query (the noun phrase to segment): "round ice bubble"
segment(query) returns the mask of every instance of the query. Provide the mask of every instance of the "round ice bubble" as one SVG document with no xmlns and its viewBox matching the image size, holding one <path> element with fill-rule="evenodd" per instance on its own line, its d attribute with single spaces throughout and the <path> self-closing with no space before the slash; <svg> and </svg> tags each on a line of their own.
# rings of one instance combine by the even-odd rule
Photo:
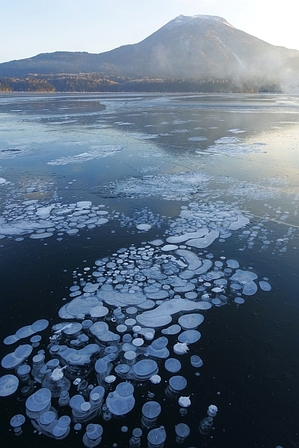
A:
<svg viewBox="0 0 299 448">
<path fill-rule="evenodd" d="M 270 284 L 267 282 L 263 280 L 261 281 L 259 281 L 259 285 L 262 290 L 268 292 L 269 290 L 270 292 L 272 288 Z"/>
<path fill-rule="evenodd" d="M 204 320 L 204 316 L 198 313 L 192 313 L 190 314 L 186 314 L 182 316 L 178 319 L 178 324 L 185 330 L 194 329 L 200 325 Z"/>
<path fill-rule="evenodd" d="M 143 359 L 139 361 L 132 367 L 132 368 L 135 375 L 138 379 L 148 379 L 158 371 L 158 366 L 156 362 L 154 360 L 150 359 Z"/>
<path fill-rule="evenodd" d="M 167 371 L 173 373 L 177 373 L 181 368 L 181 363 L 178 359 L 174 358 L 168 358 L 165 362 L 164 366 Z"/>
<path fill-rule="evenodd" d="M 178 438 L 179 438 L 178 442 L 180 443 L 181 441 L 181 444 L 188 435 L 189 437 L 190 431 L 190 429 L 188 425 L 184 423 L 179 423 L 179 424 L 175 426 L 175 432 Z"/>
<path fill-rule="evenodd" d="M 154 424 L 156 420 L 161 413 L 161 405 L 156 401 L 147 401 L 142 407 L 141 411 L 142 413 L 142 418 L 143 424 L 148 427 L 154 426 Z"/>
<path fill-rule="evenodd" d="M 194 367 L 198 368 L 202 366 L 203 364 L 203 360 L 197 355 L 192 355 L 190 358 L 191 365 Z"/>
<path fill-rule="evenodd" d="M 13 428 L 17 428 L 21 427 L 24 423 L 25 422 L 25 418 L 24 415 L 20 414 L 17 414 L 11 418 L 10 422 L 10 426 Z"/>
<path fill-rule="evenodd" d="M 119 395 L 123 397 L 127 397 L 133 394 L 134 390 L 134 386 L 131 383 L 127 382 L 122 382 L 121 384 L 120 382 L 116 388 L 116 391 Z"/>
<path fill-rule="evenodd" d="M 18 389 L 19 383 L 19 379 L 14 375 L 9 374 L 2 376 L 0 379 L 0 396 L 4 397 L 7 396 L 11 395 Z"/>
<path fill-rule="evenodd" d="M 55 419 L 56 417 L 56 413 L 53 411 L 49 410 L 41 414 L 41 415 L 39 418 L 39 423 L 42 425 L 47 426 L 51 424 Z"/>
<path fill-rule="evenodd" d="M 25 404 L 28 411 L 34 412 L 38 412 L 44 410 L 50 404 L 51 400 L 51 393 L 49 389 L 45 388 L 38 389 L 35 393 L 28 397 Z"/>
<path fill-rule="evenodd" d="M 150 378 L 151 383 L 154 384 L 159 384 L 161 381 L 161 376 L 156 374 L 154 376 L 153 374 Z"/>
<path fill-rule="evenodd" d="M 183 376 L 177 375 L 178 376 L 174 376 L 169 379 L 169 385 L 172 390 L 176 392 L 177 392 L 181 391 L 185 389 L 187 385 L 187 381 Z"/>
<path fill-rule="evenodd" d="M 167 435 L 164 427 L 162 425 L 161 427 L 153 429 L 148 433 L 147 438 L 148 442 L 150 447 L 162 447 L 166 439 Z"/>
<path fill-rule="evenodd" d="M 213 417 L 213 418 L 217 415 L 218 411 L 218 407 L 217 406 L 212 404 L 208 407 L 207 414 L 209 417 Z"/>
<path fill-rule="evenodd" d="M 201 334 L 199 331 L 195 330 L 187 330 L 183 332 L 178 336 L 178 340 L 180 343 L 184 343 L 191 344 L 196 342 L 201 338 Z"/>
</svg>

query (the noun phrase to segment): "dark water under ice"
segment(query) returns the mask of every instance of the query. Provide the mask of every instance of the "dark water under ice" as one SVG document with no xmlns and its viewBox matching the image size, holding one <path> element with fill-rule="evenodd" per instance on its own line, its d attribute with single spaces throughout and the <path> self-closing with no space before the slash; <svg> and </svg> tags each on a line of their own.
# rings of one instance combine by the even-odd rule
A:
<svg viewBox="0 0 299 448">
<path fill-rule="evenodd" d="M 259 448 L 299 448 L 298 381 L 299 306 L 298 301 L 299 229 L 299 104 L 298 97 L 279 95 L 82 95 L 5 95 L 0 95 L 0 258 L 1 286 L 0 341 L 39 319 L 48 319 L 49 327 L 41 333 L 41 343 L 24 362 L 32 366 L 32 357 L 40 350 L 45 350 L 46 361 L 50 360 L 49 343 L 53 325 L 64 321 L 58 314 L 61 307 L 71 301 L 70 287 L 75 284 L 83 288 L 86 282 L 96 284 L 97 261 L 103 260 L 105 281 L 126 287 L 126 276 L 119 278 L 109 263 L 119 259 L 122 251 L 144 250 L 159 257 L 168 237 L 196 231 L 201 226 L 222 231 L 207 247 L 197 248 L 182 242 L 178 246 L 214 263 L 234 259 L 243 271 L 256 273 L 257 292 L 250 295 L 238 293 L 227 287 L 223 293 L 227 299 L 218 304 L 211 285 L 201 292 L 197 274 L 193 276 L 198 301 L 205 292 L 212 307 L 201 312 L 205 320 L 198 328 L 202 336 L 185 355 L 175 355 L 172 349 L 179 335 L 168 336 L 168 350 L 183 364 L 179 374 L 187 378 L 187 387 L 182 395 L 191 397 L 191 405 L 182 416 L 177 399 L 170 399 L 164 392 L 171 374 L 164 367 L 165 359 L 157 360 L 162 383 L 153 384 L 149 381 L 132 380 L 136 402 L 134 409 L 122 418 L 114 417 L 106 423 L 100 415 L 82 425 L 82 430 L 76 432 L 72 423 L 69 435 L 61 441 L 38 433 L 27 416 L 21 436 L 15 436 L 9 422 L 12 416 L 20 413 L 26 416 L 25 399 L 19 388 L 11 396 L 1 397 L 0 446 L 22 447 L 80 447 L 87 423 L 100 423 L 103 427 L 103 440 L 99 446 L 128 447 L 133 428 L 141 427 L 141 407 L 149 399 L 160 402 L 162 410 L 155 427 L 165 426 L 167 436 L 164 447 Z M 197 429 L 211 403 L 219 407 L 211 432 L 205 437 Z M 176 443 L 174 428 L 180 422 L 186 423 L 192 431 L 183 444 Z M 1 344 L 1 359 L 21 344 L 30 344 L 28 337 L 11 345 Z M 246 217 L 245 224 L 236 230 L 228 231 L 227 222 L 236 220 L 238 216 Z M 203 359 L 204 365 L 197 369 L 190 365 L 190 356 L 195 354 Z M 92 385 L 97 385 L 93 359 L 86 379 Z M 60 415 L 72 415 L 69 407 L 60 408 L 54 398 L 52 404 Z M 15 370 L 1 367 L 0 376 L 16 374 Z M 265 291 L 257 285 L 262 280 L 271 285 L 271 291 Z M 110 319 L 114 306 L 108 305 L 109 313 L 105 319 L 115 331 Z M 179 258 L 175 248 L 161 253 Z M 147 430 L 143 429 L 141 446 L 146 447 Z M 106 390 L 113 391 L 121 379 L 117 378 Z M 172 315 L 173 324 L 187 311 Z M 161 336 L 164 326 L 157 326 L 155 338 Z M 149 224 L 149 230 L 138 230 L 139 224 Z M 164 244 L 157 247 L 151 243 L 159 238 Z M 244 299 L 242 306 L 234 302 L 236 296 Z M 70 396 L 76 394 L 76 387 L 71 385 Z M 138 282 L 141 290 L 149 279 Z"/>
</svg>

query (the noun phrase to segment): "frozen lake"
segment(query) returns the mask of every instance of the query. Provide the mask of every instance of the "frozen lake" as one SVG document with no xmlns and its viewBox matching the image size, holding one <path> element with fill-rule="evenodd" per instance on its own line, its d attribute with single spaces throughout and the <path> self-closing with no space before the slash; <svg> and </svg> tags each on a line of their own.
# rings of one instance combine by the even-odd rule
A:
<svg viewBox="0 0 299 448">
<path fill-rule="evenodd" d="M 0 191 L 1 311 L 0 315 L 1 357 L 0 387 L 1 419 L 0 446 L 68 447 L 95 446 L 116 447 L 147 446 L 148 441 L 158 440 L 165 447 L 293 448 L 299 446 L 298 383 L 299 304 L 298 299 L 299 235 L 299 100 L 297 96 L 272 95 L 30 94 L 1 94 L 0 99 Z M 19 431 L 19 418 L 11 419 L 20 414 L 26 418 Z"/>
</svg>

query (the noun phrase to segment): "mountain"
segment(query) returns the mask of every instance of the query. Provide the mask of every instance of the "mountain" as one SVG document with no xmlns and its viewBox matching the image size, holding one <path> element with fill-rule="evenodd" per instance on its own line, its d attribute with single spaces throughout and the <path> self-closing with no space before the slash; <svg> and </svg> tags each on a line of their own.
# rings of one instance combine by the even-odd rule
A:
<svg viewBox="0 0 299 448">
<path fill-rule="evenodd" d="M 96 73 L 102 76 L 117 76 L 135 78 L 161 78 L 191 80 L 199 80 L 211 78 L 247 82 L 274 82 L 290 86 L 298 84 L 299 74 L 299 51 L 272 45 L 235 28 L 224 19 L 216 16 L 197 15 L 192 17 L 180 15 L 139 43 L 131 45 L 125 45 L 110 51 L 98 54 L 92 54 L 84 52 L 58 52 L 42 54 L 26 59 L 13 61 L 0 64 L 0 77 L 24 77 L 31 74 L 40 75 Z"/>
</svg>

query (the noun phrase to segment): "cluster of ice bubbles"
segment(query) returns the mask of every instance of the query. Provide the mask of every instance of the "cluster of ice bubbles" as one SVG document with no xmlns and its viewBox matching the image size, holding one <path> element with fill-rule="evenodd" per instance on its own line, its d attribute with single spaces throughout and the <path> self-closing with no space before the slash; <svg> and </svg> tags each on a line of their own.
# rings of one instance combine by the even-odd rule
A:
<svg viewBox="0 0 299 448">
<path fill-rule="evenodd" d="M 181 200 L 188 201 L 192 200 L 197 193 L 206 193 L 208 182 L 212 180 L 212 177 L 202 172 L 195 172 L 189 171 L 187 172 L 180 172 L 172 174 L 152 174 L 145 175 L 140 178 L 131 177 L 124 180 L 118 180 L 100 187 L 96 187 L 92 189 L 93 193 L 111 197 L 124 197 L 133 198 L 156 197 L 161 197 L 165 200 Z"/>
<path fill-rule="evenodd" d="M 204 314 L 213 307 L 221 307 L 232 301 L 241 305 L 246 297 L 254 295 L 258 289 L 268 291 L 272 289 L 266 278 L 259 280 L 252 270 L 241 269 L 237 260 L 222 256 L 217 259 L 206 249 L 218 238 L 224 240 L 234 232 L 249 224 L 249 218 L 221 203 L 208 205 L 192 203 L 182 207 L 180 216 L 172 222 L 164 239 L 157 239 L 135 246 L 120 249 L 109 257 L 96 260 L 94 266 L 84 274 L 74 271 L 74 282 L 70 288 L 69 299 L 59 310 L 60 321 L 53 325 L 46 342 L 41 335 L 50 325 L 45 318 L 21 328 L 4 339 L 5 346 L 17 346 L 1 360 L 1 367 L 12 372 L 0 378 L 0 396 L 4 397 L 18 393 L 25 403 L 25 414 L 37 431 L 55 439 L 64 439 L 71 430 L 82 431 L 82 443 L 88 447 L 99 445 L 105 436 L 105 422 L 128 415 L 136 406 L 140 407 L 140 425 L 128 432 L 128 446 L 163 447 L 170 430 L 160 421 L 161 409 L 171 401 L 177 408 L 182 417 L 193 404 L 188 382 L 190 373 L 198 375 L 203 362 L 197 351 L 201 333 L 198 329 L 204 320 Z M 206 415 L 199 416 L 198 429 L 202 436 L 209 436 L 218 409 L 216 405 L 210 405 Z M 181 443 L 189 436 L 191 428 L 182 421 L 173 428 L 177 443 Z M 10 419 L 15 434 L 21 434 L 26 416 L 19 413 Z M 150 392 L 137 401 L 135 397 L 139 387 L 158 388 L 156 393 Z M 190 368 L 185 373 L 181 359 L 188 357 Z M 76 203 L 78 216 L 89 204 Z M 148 231 L 147 223 L 139 224 L 140 231 Z M 158 395 L 162 384 L 165 393 Z"/>
<path fill-rule="evenodd" d="M 60 165 L 75 164 L 82 163 L 97 159 L 102 158 L 108 157 L 114 155 L 119 152 L 122 151 L 122 147 L 116 146 L 104 146 L 100 145 L 98 146 L 92 146 L 88 151 L 75 155 L 58 158 L 48 162 L 49 165 L 53 165 L 55 166 Z"/>
<path fill-rule="evenodd" d="M 36 199 L 28 200 L 8 203 L 5 207 L 0 218 L 0 238 L 3 238 L 17 235 L 19 240 L 23 239 L 23 235 L 29 235 L 31 239 L 43 239 L 51 237 L 56 233 L 59 238 L 66 234 L 72 236 L 77 234 L 81 229 L 86 228 L 91 229 L 102 225 L 108 222 L 110 217 L 108 211 L 104 209 L 104 205 L 94 206 L 91 201 L 80 201 L 69 204 L 65 204 L 60 202 L 46 203 L 42 203 Z"/>
</svg>

